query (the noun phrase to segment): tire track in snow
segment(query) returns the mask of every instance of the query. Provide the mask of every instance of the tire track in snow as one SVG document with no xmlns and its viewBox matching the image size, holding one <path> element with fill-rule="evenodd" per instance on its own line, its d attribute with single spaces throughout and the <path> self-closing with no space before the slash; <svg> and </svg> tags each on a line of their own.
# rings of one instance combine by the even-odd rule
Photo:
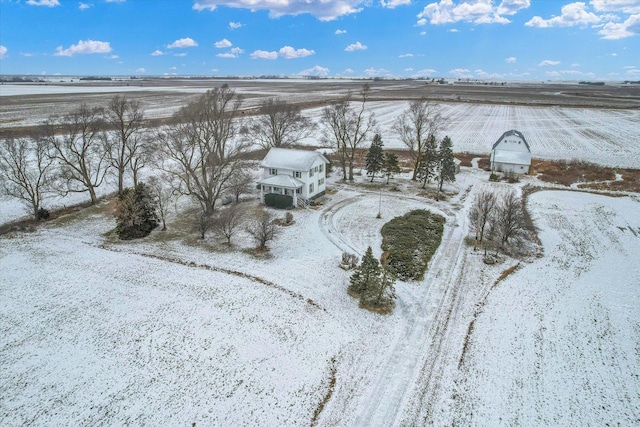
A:
<svg viewBox="0 0 640 427">
<path fill-rule="evenodd" d="M 466 225 L 466 211 L 455 212 L 442 204 L 417 196 L 387 194 L 391 197 L 431 203 L 426 208 L 446 217 L 445 232 L 440 247 L 431 262 L 423 283 L 428 285 L 415 295 L 411 295 L 410 302 L 399 296 L 397 300 L 397 305 L 406 323 L 404 333 L 392 343 L 393 347 L 373 387 L 362 396 L 352 424 L 360 426 L 388 426 L 396 424 L 406 402 L 418 381 L 420 386 L 424 385 L 423 374 L 429 366 L 433 367 L 442 346 L 449 319 L 452 313 L 461 273 L 461 266 L 464 261 L 464 232 Z M 378 191 L 360 190 L 361 194 L 348 198 L 326 208 L 318 220 L 322 231 L 332 243 L 342 250 L 348 249 L 358 254 L 362 252 L 352 246 L 350 242 L 336 230 L 334 215 L 341 209 L 361 199 L 366 193 L 377 195 Z M 470 200 L 469 196 L 472 186 L 465 191 L 459 193 L 458 198 Z M 430 373 L 426 383 L 432 383 L 438 379 Z M 423 357 L 430 354 L 434 355 L 425 363 Z M 434 202 L 441 206 L 432 206 Z"/>
</svg>

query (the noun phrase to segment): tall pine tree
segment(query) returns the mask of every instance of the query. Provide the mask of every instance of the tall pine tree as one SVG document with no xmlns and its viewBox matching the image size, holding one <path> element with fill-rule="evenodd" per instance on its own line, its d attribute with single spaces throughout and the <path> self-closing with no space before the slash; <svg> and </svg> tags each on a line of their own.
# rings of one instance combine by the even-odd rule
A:
<svg viewBox="0 0 640 427">
<path fill-rule="evenodd" d="M 422 184 L 422 188 L 424 189 L 427 183 L 436 177 L 436 172 L 438 165 L 438 144 L 434 135 L 432 133 L 423 144 L 423 150 L 420 159 L 420 163 L 417 172 L 417 177 Z"/>
<path fill-rule="evenodd" d="M 386 184 L 389 184 L 389 179 L 395 175 L 395 174 L 400 173 L 400 169 L 397 155 L 393 153 L 385 153 L 384 161 L 383 166 L 382 172 L 387 178 Z"/>
<path fill-rule="evenodd" d="M 384 160 L 383 149 L 383 142 L 379 134 L 375 134 L 372 142 L 367 154 L 366 158 L 366 162 L 367 176 L 371 176 L 371 183 L 376 175 L 382 170 Z"/>
<path fill-rule="evenodd" d="M 350 278 L 349 293 L 354 296 L 360 296 L 367 292 L 370 288 L 375 288 L 379 280 L 380 269 L 379 262 L 373 255 L 371 246 L 369 246 L 363 257 L 360 265 L 356 269 Z"/>
<path fill-rule="evenodd" d="M 444 182 L 455 182 L 455 170 L 456 168 L 455 161 L 452 149 L 452 140 L 447 136 L 440 142 L 438 154 L 438 183 L 439 185 L 438 190 L 440 193 Z"/>
</svg>

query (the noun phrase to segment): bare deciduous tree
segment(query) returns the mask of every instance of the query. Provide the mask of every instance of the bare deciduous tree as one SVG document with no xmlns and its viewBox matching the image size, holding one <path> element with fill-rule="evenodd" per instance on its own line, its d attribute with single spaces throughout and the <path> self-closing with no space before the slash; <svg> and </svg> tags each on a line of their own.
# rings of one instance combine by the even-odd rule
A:
<svg viewBox="0 0 640 427">
<path fill-rule="evenodd" d="M 271 98 L 262 102 L 259 109 L 260 114 L 249 128 L 249 136 L 256 140 L 263 148 L 280 147 L 288 147 L 311 135 L 313 133 L 315 125 L 310 119 L 302 115 L 299 107 L 279 98 Z"/>
<path fill-rule="evenodd" d="M 237 156 L 244 149 L 244 145 L 234 140 L 240 125 L 238 113 L 243 99 L 225 84 L 224 86 L 210 90 L 195 101 L 182 108 L 175 116 L 177 124 L 171 126 L 165 131 L 158 133 L 159 149 L 163 152 L 164 161 L 160 167 L 174 178 L 176 185 L 178 193 L 194 198 L 200 205 L 202 212 L 210 217 L 215 210 L 215 206 L 228 182 L 239 166 Z"/>
<path fill-rule="evenodd" d="M 83 103 L 78 109 L 59 120 L 53 119 L 49 121 L 47 128 L 47 138 L 53 149 L 53 156 L 61 163 L 61 176 L 67 183 L 65 194 L 71 192 L 88 192 L 90 196 L 92 205 L 97 202 L 96 190 L 103 182 L 109 167 L 108 156 L 105 145 L 103 110 L 97 107 L 91 108 Z M 56 128 L 60 128 L 63 134 L 59 137 L 55 135 Z"/>
<path fill-rule="evenodd" d="M 417 180 L 418 170 L 422 162 L 422 156 L 425 150 L 424 144 L 430 136 L 437 136 L 438 131 L 445 125 L 445 118 L 441 114 L 438 106 L 424 99 L 412 101 L 407 110 L 399 116 L 397 121 L 392 128 L 398 135 L 409 150 L 409 153 L 413 161 L 413 171 L 412 180 Z"/>
<path fill-rule="evenodd" d="M 232 204 L 221 210 L 219 212 L 214 225 L 220 235 L 227 239 L 227 244 L 231 245 L 231 239 L 242 223 L 244 216 L 244 212 L 240 206 L 236 204 Z"/>
<path fill-rule="evenodd" d="M 356 152 L 363 144 L 367 137 L 373 130 L 375 126 L 375 121 L 372 113 L 366 114 L 365 107 L 370 89 L 368 85 L 365 85 L 360 93 L 362 100 L 358 107 L 352 105 L 352 98 L 351 94 L 336 104 L 323 109 L 322 114 L 322 121 L 324 129 L 324 139 L 333 146 L 338 157 L 343 175 L 343 180 L 354 180 L 353 168 Z"/>
<path fill-rule="evenodd" d="M 470 211 L 469 212 L 470 227 L 475 233 L 475 239 L 474 250 L 476 250 L 478 244 L 482 244 L 487 226 L 490 226 L 491 222 L 491 218 L 494 213 L 497 201 L 494 193 L 490 191 L 483 191 L 475 197 Z"/>
<path fill-rule="evenodd" d="M 21 200 L 33 215 L 35 220 L 39 219 L 39 213 L 43 202 L 51 193 L 53 189 L 54 177 L 53 171 L 54 161 L 51 156 L 49 143 L 43 138 L 22 138 L 5 140 L 0 143 L 0 175 L 1 181 L 0 185 L 5 195 Z"/>
<path fill-rule="evenodd" d="M 113 98 L 110 101 L 105 114 L 107 123 L 110 129 L 110 136 L 106 141 L 106 147 L 111 165 L 116 170 L 118 182 L 118 194 L 122 194 L 124 187 L 124 177 L 128 167 L 134 172 L 137 181 L 138 166 L 144 165 L 140 158 L 143 153 L 143 144 L 144 140 L 141 130 L 144 123 L 144 113 L 140 105 L 137 101 L 128 100 L 123 96 L 118 95 Z M 138 184 L 134 181 L 134 187 Z"/>
<path fill-rule="evenodd" d="M 254 239 L 257 245 L 257 249 L 262 250 L 268 249 L 267 248 L 266 244 L 275 238 L 278 230 L 273 217 L 266 209 L 259 207 L 254 210 L 247 226 L 246 225 L 246 230 Z"/>
<path fill-rule="evenodd" d="M 239 203 L 241 195 L 250 192 L 252 184 L 254 184 L 255 181 L 253 177 L 249 172 L 246 165 L 241 165 L 236 168 L 234 172 L 229 179 L 226 188 L 234 197 L 235 203 Z"/>
<path fill-rule="evenodd" d="M 521 199 L 516 195 L 515 191 L 509 191 L 502 199 L 499 203 L 496 210 L 492 225 L 500 239 L 502 249 L 506 243 L 511 239 L 522 236 L 528 228 L 526 219 L 524 213 Z"/>
<path fill-rule="evenodd" d="M 177 198 L 177 193 L 174 187 L 170 183 L 170 177 L 166 175 L 160 176 L 162 177 L 153 176 L 149 178 L 148 183 L 155 201 L 162 225 L 162 231 L 167 231 L 166 220 L 171 209 L 172 203 Z"/>
</svg>

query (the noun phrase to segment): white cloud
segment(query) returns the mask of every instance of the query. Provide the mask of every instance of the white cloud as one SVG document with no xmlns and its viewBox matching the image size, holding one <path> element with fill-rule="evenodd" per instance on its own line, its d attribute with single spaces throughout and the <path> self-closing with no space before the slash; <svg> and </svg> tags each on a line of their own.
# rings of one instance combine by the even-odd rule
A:
<svg viewBox="0 0 640 427">
<path fill-rule="evenodd" d="M 187 56 L 187 53 L 176 53 L 174 54 L 173 55 L 173 56 L 178 57 L 183 57 Z"/>
<path fill-rule="evenodd" d="M 364 74 L 369 77 L 393 77 L 392 73 L 387 70 L 383 68 L 375 69 L 377 68 L 369 68 L 365 70 L 364 69 Z"/>
<path fill-rule="evenodd" d="M 232 46 L 232 43 L 228 40 L 226 38 L 214 43 L 214 46 L 217 48 L 227 48 Z"/>
<path fill-rule="evenodd" d="M 516 63 L 517 59 L 516 57 L 509 57 L 505 59 L 505 62 L 512 64 L 510 63 Z"/>
<path fill-rule="evenodd" d="M 363 0 L 337 0 L 327 1 L 291 0 L 196 0 L 194 4 L 193 9 L 200 11 L 205 10 L 213 11 L 219 6 L 225 6 L 246 9 L 253 11 L 264 10 L 268 10 L 270 18 L 277 18 L 286 15 L 291 15 L 310 14 L 322 21 L 330 21 L 342 16 L 359 12 L 363 9 L 359 7 L 363 2 Z"/>
<path fill-rule="evenodd" d="M 344 70 L 344 73 L 349 74 L 355 73 L 354 72 L 354 70 L 350 68 L 348 68 Z"/>
<path fill-rule="evenodd" d="M 303 48 L 299 49 L 295 49 L 290 46 L 283 46 L 278 52 L 279 56 L 283 58 L 288 59 L 300 58 L 316 54 L 314 50 L 310 50 Z"/>
<path fill-rule="evenodd" d="M 278 52 L 274 51 L 273 51 L 256 50 L 249 55 L 253 59 L 264 59 L 273 60 L 277 59 L 278 55 Z"/>
<path fill-rule="evenodd" d="M 409 67 L 409 68 L 404 69 L 404 71 L 409 72 L 413 71 L 413 68 Z"/>
<path fill-rule="evenodd" d="M 640 14 L 630 15 L 628 19 L 621 23 L 616 23 L 610 22 L 604 25 L 598 33 L 603 36 L 602 39 L 615 40 L 630 37 L 634 35 L 640 34 Z"/>
<path fill-rule="evenodd" d="M 90 8 L 94 6 L 92 4 L 82 3 L 83 2 L 79 3 L 79 10 L 85 10 Z"/>
<path fill-rule="evenodd" d="M 313 68 L 306 69 L 298 73 L 298 75 L 305 76 L 313 76 L 326 77 L 329 73 L 329 68 L 324 67 L 316 65 L 317 66 L 311 67 Z"/>
<path fill-rule="evenodd" d="M 163 52 L 159 50 L 156 50 L 154 51 L 149 55 L 154 56 L 159 56 L 164 55 L 164 52 Z"/>
<path fill-rule="evenodd" d="M 564 77 L 564 78 L 571 77 L 593 78 L 596 77 L 594 73 L 590 72 L 582 72 L 575 70 L 555 70 L 553 71 L 548 71 L 544 74 L 549 77 L 553 77 L 557 78 Z"/>
<path fill-rule="evenodd" d="M 399 55 L 399 58 L 404 58 L 411 57 L 415 56 L 411 53 L 406 53 L 408 54 L 403 54 Z"/>
<path fill-rule="evenodd" d="M 4 59 L 6 57 L 8 50 L 5 46 L 1 45 L 0 46 L 0 59 Z"/>
<path fill-rule="evenodd" d="M 119 57 L 119 55 L 114 55 L 116 54 L 112 55 L 111 55 L 106 58 L 110 59 L 118 59 Z"/>
<path fill-rule="evenodd" d="M 194 47 L 198 46 L 198 43 L 194 40 L 188 37 L 184 38 L 181 38 L 166 46 L 170 49 L 177 48 L 181 48 Z"/>
<path fill-rule="evenodd" d="M 107 3 L 123 3 L 127 0 L 106 0 Z"/>
<path fill-rule="evenodd" d="M 429 77 L 437 72 L 436 71 L 435 69 L 422 69 L 413 74 L 412 77 L 416 78 L 420 78 L 420 77 L 424 78 L 425 77 Z"/>
<path fill-rule="evenodd" d="M 51 7 L 60 6 L 59 0 L 28 0 L 27 3 L 29 5 L 36 6 L 40 6 Z"/>
<path fill-rule="evenodd" d="M 345 30 L 337 29 L 334 34 L 339 35 L 347 33 L 347 31 Z"/>
<path fill-rule="evenodd" d="M 640 76 L 640 69 L 630 69 L 626 71 L 626 75 L 633 76 Z"/>
<path fill-rule="evenodd" d="M 576 63 L 574 63 L 570 65 L 572 66 L 570 67 L 580 67 L 580 64 Z"/>
<path fill-rule="evenodd" d="M 35 56 L 31 53 L 27 52 L 23 53 L 21 53 L 19 54 L 25 57 L 31 57 Z M 0 46 L 0 59 L 2 59 L 2 50 L 3 46 Z M 5 50 L 6 52 L 6 47 Z"/>
<path fill-rule="evenodd" d="M 427 34 L 426 31 L 423 31 L 419 33 L 421 34 L 419 35 L 423 36 Z"/>
<path fill-rule="evenodd" d="M 587 11 L 587 5 L 582 2 L 576 2 L 565 5 L 561 9 L 561 15 L 552 17 L 552 18 L 546 20 L 539 16 L 535 16 L 531 19 L 524 25 L 538 28 L 565 27 L 580 25 L 596 24 L 602 21 L 603 18 L 591 12 Z"/>
<path fill-rule="evenodd" d="M 229 29 L 233 30 L 238 29 L 244 26 L 245 25 L 239 22 L 229 22 L 228 27 L 229 25 Z"/>
<path fill-rule="evenodd" d="M 472 75 L 470 70 L 467 69 L 457 68 L 449 71 L 449 74 L 455 77 L 460 78 L 473 78 L 473 75 Z"/>
<path fill-rule="evenodd" d="M 351 52 L 359 50 L 366 50 L 367 48 L 367 46 L 362 44 L 358 41 L 357 42 L 349 45 L 343 50 L 350 52 Z"/>
<path fill-rule="evenodd" d="M 109 42 L 89 40 L 84 41 L 80 40 L 77 45 L 73 45 L 66 49 L 63 49 L 62 46 L 57 47 L 56 53 L 53 55 L 58 56 L 65 56 L 70 57 L 77 54 L 87 54 L 108 53 L 112 51 L 112 49 Z"/>
<path fill-rule="evenodd" d="M 217 54 L 216 56 L 222 58 L 238 58 L 239 56 L 240 55 L 244 53 L 244 50 L 238 47 L 233 47 L 229 52 Z"/>
<path fill-rule="evenodd" d="M 607 12 L 620 12 L 632 14 L 635 13 L 640 13 L 640 3 L 636 0 L 591 0 L 590 2 L 596 11 Z"/>
<path fill-rule="evenodd" d="M 138 73 L 145 73 L 146 71 L 146 69 L 141 67 L 142 68 L 139 68 L 135 71 Z"/>
<path fill-rule="evenodd" d="M 544 60 L 537 65 L 539 66 L 552 66 L 559 65 L 560 63 L 560 61 L 550 60 Z"/>
<path fill-rule="evenodd" d="M 451 28 L 453 29 L 449 29 L 448 32 L 455 33 L 459 32 L 459 30 L 455 28 Z"/>
<path fill-rule="evenodd" d="M 399 6 L 403 5 L 407 5 L 411 4 L 411 0 L 381 0 L 380 2 L 383 7 L 392 9 Z"/>
<path fill-rule="evenodd" d="M 504 0 L 497 6 L 493 4 L 492 0 L 469 0 L 457 3 L 452 0 L 441 0 L 440 2 L 428 4 L 417 16 L 418 20 L 416 25 L 423 26 L 428 22 L 435 25 L 462 22 L 468 22 L 476 24 L 506 24 L 512 22 L 501 15 L 513 15 L 520 11 L 530 6 L 530 0 Z"/>
<path fill-rule="evenodd" d="M 177 70 L 177 67 L 175 66 L 173 66 L 168 69 L 170 70 Z"/>
</svg>

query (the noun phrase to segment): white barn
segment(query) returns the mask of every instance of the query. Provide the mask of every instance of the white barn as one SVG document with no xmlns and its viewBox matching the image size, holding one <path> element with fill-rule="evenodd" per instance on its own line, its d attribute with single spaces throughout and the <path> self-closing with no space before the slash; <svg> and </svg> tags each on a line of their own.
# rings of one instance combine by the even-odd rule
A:
<svg viewBox="0 0 640 427">
<path fill-rule="evenodd" d="M 493 146 L 490 157 L 490 166 L 492 171 L 503 172 L 508 172 L 522 174 L 528 174 L 531 163 L 531 153 L 530 148 L 523 134 L 516 130 L 511 130 L 504 133 Z"/>
<path fill-rule="evenodd" d="M 293 206 L 307 207 L 311 201 L 324 197 L 326 186 L 326 166 L 329 162 L 324 155 L 316 151 L 301 150 L 297 149 L 271 148 L 261 163 L 263 170 L 263 177 L 258 182 L 260 189 L 261 202 L 265 203 L 265 194 L 278 194 L 291 196 Z"/>
</svg>

